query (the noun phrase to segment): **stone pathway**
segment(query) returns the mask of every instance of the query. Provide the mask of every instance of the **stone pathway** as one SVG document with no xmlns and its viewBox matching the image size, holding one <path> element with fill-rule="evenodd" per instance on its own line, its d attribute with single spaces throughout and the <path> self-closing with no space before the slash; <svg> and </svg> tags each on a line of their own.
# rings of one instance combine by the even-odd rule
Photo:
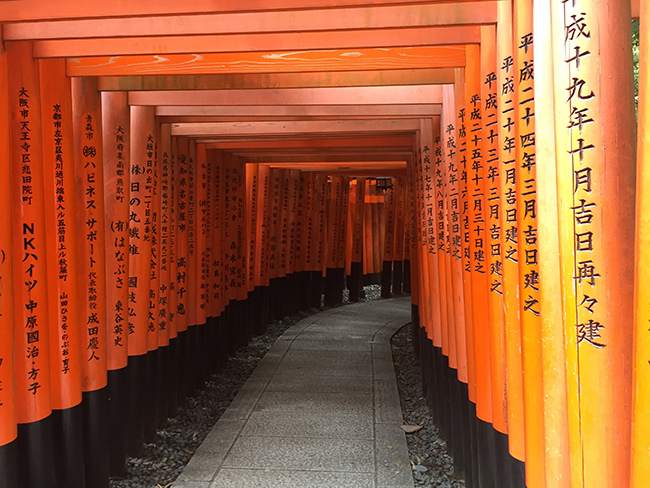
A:
<svg viewBox="0 0 650 488">
<path fill-rule="evenodd" d="M 410 297 L 347 305 L 308 317 L 289 329 L 277 340 L 203 443 L 172 487 L 178 488 L 412 488 L 413 484 L 400 406 L 391 353 L 390 336 L 410 320 Z"/>
</svg>

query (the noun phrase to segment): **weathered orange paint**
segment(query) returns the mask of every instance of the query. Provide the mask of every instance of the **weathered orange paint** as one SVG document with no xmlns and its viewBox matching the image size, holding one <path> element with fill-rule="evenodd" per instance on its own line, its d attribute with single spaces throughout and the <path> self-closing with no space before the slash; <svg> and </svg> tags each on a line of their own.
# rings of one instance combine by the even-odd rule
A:
<svg viewBox="0 0 650 488">
<path fill-rule="evenodd" d="M 365 71 L 270 73 L 237 73 L 202 75 L 158 75 L 136 76 L 108 76 L 99 78 L 100 90 L 111 91 L 166 90 L 219 89 L 255 89 L 338 87 L 444 84 L 453 83 L 454 68 L 421 68 L 419 69 L 381 70 Z M 219 111 L 218 107 L 207 107 L 212 111 Z"/>
<path fill-rule="evenodd" d="M 169 345 L 169 341 L 172 335 L 170 314 L 172 314 L 170 299 L 171 292 L 170 287 L 172 280 L 171 263 L 173 259 L 172 242 L 172 211 L 173 205 L 172 184 L 171 127 L 167 124 L 161 124 L 159 135 L 159 168 L 160 192 L 159 237 L 160 243 L 159 260 L 160 264 L 159 273 L 159 289 L 158 293 L 159 309 L 158 317 L 159 347 L 165 347 Z"/>
<path fill-rule="evenodd" d="M 40 60 L 39 66 L 41 109 L 41 125 L 43 141 L 43 169 L 45 203 L 46 253 L 48 288 L 49 335 L 51 396 L 52 408 L 58 410 L 71 408 L 81 403 L 81 350 L 79 345 L 86 317 L 80 313 L 77 259 L 77 235 L 75 231 L 75 176 L 73 156 L 71 81 L 65 75 L 65 69 L 62 60 Z"/>
<path fill-rule="evenodd" d="M 107 385 L 106 305 L 104 199 L 102 140 L 101 121 L 101 103 L 100 94 L 97 89 L 96 79 L 72 78 L 72 88 L 74 158 L 76 177 L 76 197 L 77 225 L 76 232 L 84 238 L 78 247 L 80 282 L 79 304 L 85 318 L 81 344 L 84 373 L 82 377 L 82 391 L 96 391 Z"/>
<path fill-rule="evenodd" d="M 478 45 L 470 45 L 467 49 L 467 66 L 465 70 L 465 96 L 467 144 L 467 181 L 469 208 L 467 213 L 469 218 L 469 241 L 472 291 L 471 291 L 473 314 L 473 330 L 476 379 L 476 395 L 477 417 L 486 422 L 492 422 L 491 347 L 488 300 L 489 286 L 488 282 L 489 268 L 487 262 L 489 250 L 487 243 L 485 202 L 487 203 L 485 185 L 487 155 L 481 153 L 483 146 L 481 142 L 487 135 L 482 132 L 481 116 L 483 105 L 480 99 L 483 82 L 480 69 L 480 50 Z"/>
<path fill-rule="evenodd" d="M 107 319 L 108 323 L 107 334 L 108 370 L 114 370 L 126 367 L 128 360 L 128 341 L 129 333 L 128 322 L 129 300 L 128 295 L 129 257 L 130 143 L 130 114 L 125 91 L 124 92 L 102 93 L 102 134 L 104 159 L 103 168 L 105 187 L 104 191 L 106 250 L 106 289 Z"/>
<path fill-rule="evenodd" d="M 650 334 L 648 328 L 648 318 L 650 314 L 650 300 L 646 283 L 649 264 L 650 211 L 650 179 L 648 159 L 650 155 L 648 145 L 650 141 L 650 73 L 648 61 L 650 52 L 650 31 L 648 23 L 650 16 L 650 7 L 647 2 L 642 2 L 640 28 L 639 92 L 638 119 L 637 180 L 635 274 L 635 321 L 632 418 L 631 488 L 641 488 L 650 478 L 650 419 L 647 414 L 650 409 Z"/>
<path fill-rule="evenodd" d="M 153 197 L 152 173 L 146 174 L 153 169 L 154 113 L 150 108 L 140 107 L 131 107 L 130 118 L 131 137 L 130 148 L 130 186 L 128 186 L 130 207 L 129 228 L 129 267 L 128 282 L 129 300 L 128 304 L 129 330 L 128 350 L 130 356 L 140 356 L 146 354 L 153 342 L 153 333 L 150 329 L 149 316 L 150 299 L 152 234 L 151 229 Z"/>
<path fill-rule="evenodd" d="M 12 232 L 3 232 L 0 236 L 0 309 L 2 313 L 0 317 L 0 335 L 3 339 L 0 343 L 0 381 L 4 387 L 0 394 L 0 447 L 8 444 L 16 439 L 17 433 L 14 388 L 14 353 L 13 294 L 9 292 L 13 286 L 13 268 Z M 11 209 L 12 202 L 11 185 L 12 179 L 10 147 L 9 98 L 3 95 L 0 99 L 0 171 L 7 176 L 0 181 L 0 208 Z M 8 84 L 8 57 L 7 52 L 3 46 L 0 50 L 0 93 L 9 93 Z M 0 212 L 0 229 L 12 229 L 12 211 Z"/>
</svg>

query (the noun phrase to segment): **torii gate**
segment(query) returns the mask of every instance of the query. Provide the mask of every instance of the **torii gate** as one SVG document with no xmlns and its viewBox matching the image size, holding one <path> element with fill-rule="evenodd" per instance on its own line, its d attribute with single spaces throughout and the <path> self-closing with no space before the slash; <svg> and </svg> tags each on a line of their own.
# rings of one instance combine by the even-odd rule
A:
<svg viewBox="0 0 650 488">
<path fill-rule="evenodd" d="M 650 258 L 649 187 L 645 148 L 649 109 L 647 2 L 567 0 L 547 1 L 280 0 L 239 3 L 224 1 L 98 2 L 17 0 L 0 3 L 0 165 L 9 177 L 0 180 L 0 250 L 0 486 L 105 487 L 110 473 L 120 473 L 126 452 L 134 455 L 228 352 L 263 327 L 270 317 L 320 302 L 322 277 L 327 276 L 325 298 L 336 301 L 345 273 L 403 272 L 411 293 L 426 386 L 436 415 L 470 487 L 646 487 L 650 482 L 650 290 L 642 284 Z M 638 136 L 635 131 L 630 19 L 641 17 Z M 382 194 L 374 177 L 391 177 L 392 189 Z M 147 412 L 143 395 L 154 395 L 160 408 Z"/>
</svg>

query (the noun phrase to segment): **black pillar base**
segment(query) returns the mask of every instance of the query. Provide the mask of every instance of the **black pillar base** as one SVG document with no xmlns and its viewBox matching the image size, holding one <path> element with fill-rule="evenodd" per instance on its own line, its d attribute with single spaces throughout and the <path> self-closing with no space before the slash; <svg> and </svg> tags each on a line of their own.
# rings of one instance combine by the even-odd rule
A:
<svg viewBox="0 0 650 488">
<path fill-rule="evenodd" d="M 383 261 L 381 276 L 381 298 L 391 298 L 392 267 L 392 261 Z"/>
<path fill-rule="evenodd" d="M 411 294 L 411 281 L 410 264 L 410 260 L 403 260 L 403 283 L 402 287 L 403 293 L 407 294 Z"/>
<path fill-rule="evenodd" d="M 362 264 L 359 262 L 351 262 L 351 273 L 348 279 L 349 298 L 350 302 L 359 302 L 360 298 L 361 282 L 362 268 Z"/>
<path fill-rule="evenodd" d="M 311 309 L 311 294 L 310 296 L 311 288 L 311 271 L 301 271 L 300 274 L 300 310 L 305 311 Z"/>
<path fill-rule="evenodd" d="M 18 441 L 14 440 L 8 444 L 0 446 L 0 486 L 7 487 L 16 487 L 23 486 L 19 484 L 18 468 L 19 464 L 19 458 Z"/>
<path fill-rule="evenodd" d="M 322 272 L 318 271 L 311 271 L 311 307 L 317 309 L 321 309 L 322 281 Z"/>
<path fill-rule="evenodd" d="M 17 449 L 18 483 L 14 486 L 22 488 L 44 488 L 57 487 L 54 463 L 52 419 L 51 415 L 39 421 L 18 425 Z"/>
<path fill-rule="evenodd" d="M 61 410 L 53 410 L 52 415 L 55 471 L 60 486 L 68 488 L 85 488 L 83 410 L 81 404 L 72 408 Z"/>
<path fill-rule="evenodd" d="M 109 415 L 108 419 L 110 436 L 109 437 L 109 475 L 115 477 L 124 477 L 126 474 L 125 464 L 126 458 L 126 430 L 125 413 L 127 408 L 129 373 L 128 366 L 117 370 L 108 371 L 109 407 Z"/>
<path fill-rule="evenodd" d="M 126 433 L 126 452 L 129 457 L 141 457 L 143 453 L 144 435 L 144 419 L 146 355 L 130 356 L 128 360 L 128 394 L 127 407 L 125 411 Z"/>
<path fill-rule="evenodd" d="M 157 376 L 161 374 L 158 370 L 158 348 L 147 353 L 145 357 L 145 394 L 143 406 L 144 408 L 144 438 L 146 443 L 155 443 L 157 436 L 157 403 L 150 400 L 157 398 L 157 385 L 158 381 Z"/>
<path fill-rule="evenodd" d="M 393 272 L 392 293 L 398 296 L 402 294 L 403 274 L 403 261 L 393 261 Z"/>
<path fill-rule="evenodd" d="M 84 429 L 84 438 L 85 450 L 84 454 L 85 464 L 85 475 L 86 487 L 99 488 L 109 488 L 109 430 L 107 420 L 109 413 L 108 394 L 108 386 L 104 388 L 90 392 L 84 392 L 82 404 Z"/>
</svg>

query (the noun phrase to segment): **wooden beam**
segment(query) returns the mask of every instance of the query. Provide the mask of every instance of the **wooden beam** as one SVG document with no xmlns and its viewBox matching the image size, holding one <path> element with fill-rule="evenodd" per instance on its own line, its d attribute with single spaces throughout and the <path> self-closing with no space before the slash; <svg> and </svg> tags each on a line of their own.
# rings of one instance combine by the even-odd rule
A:
<svg viewBox="0 0 650 488">
<path fill-rule="evenodd" d="M 129 105 L 196 105 L 235 105 L 239 106 L 264 105 L 362 105 L 438 104 L 442 102 L 442 85 L 420 85 L 414 86 L 366 87 L 337 88 L 305 88 L 266 90 L 256 90 L 152 91 L 129 92 Z"/>
<path fill-rule="evenodd" d="M 463 67 L 465 63 L 465 46 L 421 46 L 410 48 L 380 48 L 345 50 L 297 51 L 231 53 L 205 53 L 161 55 L 107 56 L 94 57 L 68 58 L 66 69 L 68 76 L 177 75 L 182 74 L 255 73 L 274 73 L 372 70 Z"/>
<path fill-rule="evenodd" d="M 343 171 L 354 170 L 369 170 L 373 171 L 380 170 L 406 170 L 406 161 L 379 161 L 361 162 L 357 161 L 345 162 L 331 162 L 315 161 L 307 164 L 301 163 L 272 163 L 267 166 L 279 169 L 295 169 L 312 171 L 325 170 L 339 170 Z"/>
<path fill-rule="evenodd" d="M 244 156 L 241 160 L 247 163 L 287 163 L 291 162 L 298 163 L 325 162 L 337 162 L 348 163 L 356 161 L 391 161 L 402 162 L 406 161 L 410 154 L 402 153 L 394 153 L 378 154 L 359 154 L 353 157 L 349 155 L 303 155 L 281 156 Z"/>
<path fill-rule="evenodd" d="M 157 105 L 155 110 L 156 116 L 173 118 L 188 117 L 221 117 L 234 118 L 238 117 L 250 119 L 273 117 L 296 117 L 302 119 L 313 117 L 340 118 L 350 117 L 363 118 L 396 117 L 423 117 L 441 114 L 442 104 L 429 104 L 375 105 L 282 105 L 236 106 L 214 105 L 178 106 Z"/>
<path fill-rule="evenodd" d="M 411 132 L 419 129 L 419 119 L 401 119 L 399 120 L 366 120 L 344 121 L 307 121 L 273 122 L 252 122 L 244 124 L 216 123 L 172 124 L 172 136 L 202 137 L 209 136 L 250 136 L 274 134 L 285 136 L 292 134 L 321 134 L 342 133 Z"/>
<path fill-rule="evenodd" d="M 329 72 L 290 73 L 224 74 L 205 75 L 133 76 L 100 77 L 99 82 L 99 90 L 106 91 L 172 90 L 243 89 L 276 88 L 306 88 L 348 86 L 378 86 L 440 84 L 454 84 L 454 68 L 431 68 L 423 69 Z"/>
<path fill-rule="evenodd" d="M 189 0 L 181 2 L 174 0 L 117 0 L 113 2 L 87 2 L 79 0 L 22 0 L 1 2 L 0 23 L 19 22 L 18 24 L 9 24 L 5 39 L 27 39 L 96 37 L 100 31 L 111 37 L 153 35 L 173 35 L 257 32 L 276 32 L 291 31 L 423 26 L 428 25 L 479 24 L 496 22 L 496 2 L 439 2 L 403 0 L 339 0 L 334 3 L 327 0 L 248 0 L 244 2 L 229 0 Z M 34 22 L 47 20 L 54 22 Z"/>
<path fill-rule="evenodd" d="M 235 143 L 231 142 L 224 142 L 212 143 L 207 145 L 207 149 L 234 150 L 239 150 L 244 149 L 248 150 L 282 148 L 289 148 L 316 149 L 321 150 L 324 148 L 354 148 L 396 146 L 412 147 L 413 143 L 412 137 L 408 136 L 403 136 L 399 137 L 376 137 L 354 138 L 339 138 L 317 139 L 262 141 L 239 142 Z"/>
<path fill-rule="evenodd" d="M 446 45 L 458 45 L 480 42 L 479 26 L 444 26 L 419 28 L 331 31 L 272 33 L 223 34 L 191 36 L 115 37 L 106 42 L 106 37 L 36 41 L 34 45 L 34 57 L 124 56 L 130 55 L 155 54 L 167 55 L 178 54 L 277 51 L 368 48 Z"/>
</svg>

